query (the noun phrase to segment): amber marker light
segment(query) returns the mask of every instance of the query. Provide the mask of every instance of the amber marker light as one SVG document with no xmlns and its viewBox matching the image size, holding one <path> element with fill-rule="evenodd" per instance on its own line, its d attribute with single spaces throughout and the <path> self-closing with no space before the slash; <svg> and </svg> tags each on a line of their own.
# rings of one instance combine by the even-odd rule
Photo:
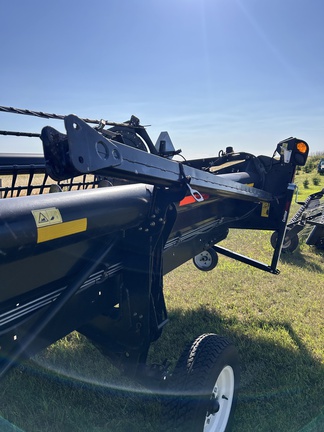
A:
<svg viewBox="0 0 324 432">
<path fill-rule="evenodd" d="M 297 150 L 301 153 L 303 154 L 307 153 L 308 149 L 308 147 L 306 143 L 302 142 L 298 142 L 296 145 Z"/>
</svg>

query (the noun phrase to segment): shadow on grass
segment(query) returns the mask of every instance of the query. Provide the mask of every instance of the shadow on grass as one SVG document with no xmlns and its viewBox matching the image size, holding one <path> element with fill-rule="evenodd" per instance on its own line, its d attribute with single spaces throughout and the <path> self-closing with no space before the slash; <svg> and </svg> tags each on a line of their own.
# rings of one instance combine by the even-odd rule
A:
<svg viewBox="0 0 324 432">
<path fill-rule="evenodd" d="M 282 253 L 280 258 L 282 262 L 295 266 L 302 267 L 309 270 L 318 272 L 322 273 L 322 268 L 316 261 L 318 257 L 324 257 L 324 251 L 317 249 L 314 246 L 312 249 L 313 255 L 305 257 L 305 255 L 298 249 L 292 253 L 286 252 L 287 253 Z"/>
<path fill-rule="evenodd" d="M 176 362 L 185 344 L 202 333 L 213 332 L 229 337 L 237 346 L 241 361 L 241 387 L 234 425 L 234 432 L 322 432 L 324 428 L 324 419 L 321 413 L 324 403 L 324 371 L 323 364 L 312 356 L 288 323 L 258 320 L 243 323 L 236 319 L 229 320 L 203 307 L 191 311 L 175 310 L 170 313 L 170 322 L 159 341 L 153 344 L 150 355 L 151 360 L 159 362 L 167 358 Z M 152 392 L 114 389 L 65 378 L 60 378 L 41 368 L 35 368 L 32 362 L 28 362 L 28 366 L 25 370 L 17 369 L 8 374 L 0 391 L 1 402 L 0 409 L 5 417 L 27 432 L 45 431 L 50 432 L 80 431 L 95 432 L 136 432 L 157 431 L 159 420 L 159 397 Z M 74 366 L 76 370 L 82 370 L 83 364 L 90 354 L 94 377 L 99 368 L 105 367 L 105 359 L 96 351 L 95 358 L 90 345 L 84 344 L 79 348 L 73 348 Z M 20 397 L 17 393 L 18 389 L 23 393 Z M 121 384 L 124 377 L 120 377 Z"/>
</svg>

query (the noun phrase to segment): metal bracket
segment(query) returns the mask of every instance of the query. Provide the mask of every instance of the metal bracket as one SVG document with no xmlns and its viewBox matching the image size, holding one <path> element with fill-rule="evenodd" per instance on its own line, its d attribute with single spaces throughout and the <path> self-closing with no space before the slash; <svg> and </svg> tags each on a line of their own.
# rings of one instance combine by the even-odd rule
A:
<svg viewBox="0 0 324 432">
<path fill-rule="evenodd" d="M 74 115 L 70 115 L 65 118 L 65 125 L 67 132 L 67 138 L 61 134 L 63 152 L 67 161 L 67 171 L 63 165 L 61 170 L 56 177 L 65 178 L 72 172 L 74 176 L 78 173 L 82 174 L 93 173 L 105 176 L 111 176 L 141 183 L 147 183 L 164 187 L 175 187 L 188 185 L 188 179 L 190 179 L 190 186 L 189 191 L 196 201 L 203 201 L 202 193 L 211 194 L 219 194 L 223 196 L 238 198 L 247 201 L 257 202 L 262 201 L 271 201 L 275 198 L 271 193 L 255 188 L 246 185 L 229 178 L 224 178 L 157 155 L 143 151 L 107 138 L 88 125 L 81 119 Z"/>
<path fill-rule="evenodd" d="M 121 153 L 113 142 L 113 141 L 101 135 L 94 129 L 90 127 L 84 122 L 74 115 L 69 115 L 64 120 L 65 125 L 70 146 L 70 157 L 74 167 L 82 172 L 91 172 L 95 164 L 96 169 L 106 168 L 108 162 L 111 167 L 119 166 L 123 160 Z M 87 144 L 85 145 L 79 145 L 81 140 Z"/>
</svg>

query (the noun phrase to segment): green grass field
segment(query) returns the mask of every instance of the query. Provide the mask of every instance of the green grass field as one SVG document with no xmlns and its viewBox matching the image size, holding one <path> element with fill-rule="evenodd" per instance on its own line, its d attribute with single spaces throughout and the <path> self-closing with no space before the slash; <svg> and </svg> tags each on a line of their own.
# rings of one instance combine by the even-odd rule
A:
<svg viewBox="0 0 324 432">
<path fill-rule="evenodd" d="M 153 346 L 150 355 L 151 361 L 160 362 L 166 358 L 176 363 L 185 343 L 206 332 L 218 333 L 230 337 L 238 347 L 241 363 L 241 385 L 233 432 L 324 432 L 324 252 L 311 248 L 301 241 L 299 248 L 292 254 L 283 254 L 279 266 L 281 274 L 274 276 L 220 255 L 218 267 L 210 272 L 201 272 L 188 262 L 165 277 L 165 294 L 170 320 L 161 337 Z M 153 392 L 149 392 L 124 378 L 86 339 L 75 332 L 50 347 L 23 365 L 11 371 L 0 384 L 0 412 L 3 417 L 26 432 L 151 432 L 157 430 L 159 419 L 159 397 Z M 269 264 L 271 259 L 270 232 L 246 232 L 233 230 L 222 245 Z M 310 172 L 300 171 L 296 178 L 299 188 L 299 200 L 324 187 L 324 176 L 319 177 L 314 169 Z M 315 185 L 312 180 L 315 176 L 319 178 L 319 184 Z M 310 182 L 305 189 L 304 182 L 307 178 Z"/>
</svg>

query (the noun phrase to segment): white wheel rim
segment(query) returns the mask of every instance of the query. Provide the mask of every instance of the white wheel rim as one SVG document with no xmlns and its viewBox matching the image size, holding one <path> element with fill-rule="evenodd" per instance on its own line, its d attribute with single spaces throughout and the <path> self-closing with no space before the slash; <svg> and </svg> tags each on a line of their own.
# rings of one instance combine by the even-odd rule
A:
<svg viewBox="0 0 324 432">
<path fill-rule="evenodd" d="M 212 258 L 209 252 L 208 251 L 204 251 L 194 257 L 195 264 L 200 268 L 207 268 L 211 266 L 212 262 Z"/>
<path fill-rule="evenodd" d="M 205 420 L 203 432 L 224 432 L 226 428 L 230 414 L 233 400 L 234 390 L 234 374 L 233 370 L 231 366 L 225 366 L 222 370 L 218 377 L 213 389 L 212 393 L 212 397 L 216 399 L 219 404 L 219 408 L 218 412 L 214 413 L 207 413 Z"/>
</svg>

